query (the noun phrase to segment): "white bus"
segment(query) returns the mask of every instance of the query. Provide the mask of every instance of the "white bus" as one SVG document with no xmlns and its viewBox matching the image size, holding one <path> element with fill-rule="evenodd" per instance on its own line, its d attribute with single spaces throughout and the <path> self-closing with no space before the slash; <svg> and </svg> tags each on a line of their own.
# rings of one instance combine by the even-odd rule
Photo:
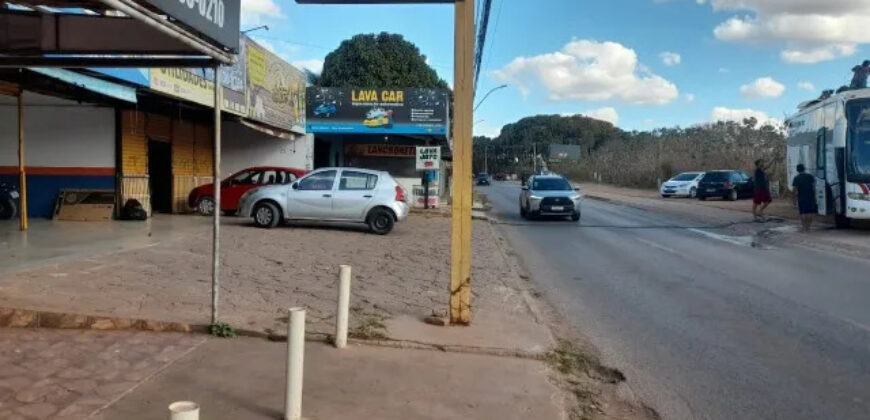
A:
<svg viewBox="0 0 870 420">
<path fill-rule="evenodd" d="M 796 168 L 797 164 L 804 164 L 808 173 L 816 176 L 816 192 L 819 215 L 835 215 L 838 227 L 846 227 L 851 219 L 870 219 L 870 88 L 847 91 L 822 99 L 807 102 L 800 105 L 798 113 L 787 120 L 787 164 L 790 181 L 797 173 Z"/>
</svg>

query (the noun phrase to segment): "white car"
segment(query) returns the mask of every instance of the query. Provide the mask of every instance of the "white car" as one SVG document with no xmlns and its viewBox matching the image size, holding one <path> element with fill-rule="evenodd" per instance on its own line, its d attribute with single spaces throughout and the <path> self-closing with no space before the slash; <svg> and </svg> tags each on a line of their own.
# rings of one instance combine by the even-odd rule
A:
<svg viewBox="0 0 870 420">
<path fill-rule="evenodd" d="M 353 168 L 322 168 L 309 173 L 289 185 L 269 185 L 250 190 L 241 197 L 239 207 L 239 216 L 252 218 L 258 227 L 271 228 L 286 220 L 310 220 L 365 223 L 375 234 L 388 234 L 393 228 L 395 223 L 406 219 L 409 212 L 405 191 L 387 172 Z"/>
<path fill-rule="evenodd" d="M 685 172 L 679 174 L 662 184 L 660 191 L 662 197 L 667 198 L 673 196 L 683 196 L 693 198 L 697 197 L 698 184 L 703 176 L 705 175 L 705 172 Z"/>
</svg>

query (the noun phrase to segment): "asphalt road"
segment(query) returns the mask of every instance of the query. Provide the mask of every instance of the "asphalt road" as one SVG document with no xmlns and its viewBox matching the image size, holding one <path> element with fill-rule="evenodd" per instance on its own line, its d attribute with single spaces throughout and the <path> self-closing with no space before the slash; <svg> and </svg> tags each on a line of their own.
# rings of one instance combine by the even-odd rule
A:
<svg viewBox="0 0 870 420">
<path fill-rule="evenodd" d="M 523 221 L 518 215 L 518 185 L 496 182 L 492 187 L 480 187 L 494 205 L 491 214 L 501 221 L 499 226 L 542 291 L 574 328 L 601 351 L 604 362 L 623 371 L 634 392 L 667 419 L 870 419 L 870 261 L 797 247 L 756 248 L 739 238 L 722 237 L 717 230 L 662 214 L 588 199 L 584 201 L 581 221 Z"/>
</svg>

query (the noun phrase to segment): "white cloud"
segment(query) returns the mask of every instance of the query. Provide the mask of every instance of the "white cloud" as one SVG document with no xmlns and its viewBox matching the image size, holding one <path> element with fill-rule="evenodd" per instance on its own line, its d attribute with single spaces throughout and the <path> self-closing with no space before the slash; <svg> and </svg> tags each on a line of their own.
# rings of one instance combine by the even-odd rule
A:
<svg viewBox="0 0 870 420">
<path fill-rule="evenodd" d="M 272 0 L 242 0 L 241 5 L 241 23 L 244 25 L 258 25 L 262 23 L 264 17 L 278 18 L 282 18 L 283 14 L 279 6 Z"/>
<path fill-rule="evenodd" d="M 634 104 L 666 104 L 677 98 L 679 94 L 677 87 L 669 81 L 648 71 L 639 64 L 635 51 L 616 42 L 600 42 L 588 40 L 573 40 L 558 51 L 530 57 L 518 57 L 501 69 L 493 72 L 493 76 L 500 81 L 517 87 L 523 95 L 529 95 L 534 87 L 542 86 L 547 93 L 549 99 L 556 101 L 575 100 L 597 101 L 602 100 L 614 100 Z"/>
<path fill-rule="evenodd" d="M 744 119 L 754 117 L 759 123 L 759 125 L 769 124 L 777 126 L 782 124 L 782 120 L 772 118 L 766 113 L 762 111 L 751 109 L 733 109 L 719 106 L 721 107 L 715 107 L 711 113 L 711 120 L 715 122 L 722 121 L 733 121 L 742 123 Z"/>
<path fill-rule="evenodd" d="M 495 138 L 499 136 L 501 132 L 502 126 L 497 126 L 491 125 L 485 121 L 473 126 L 474 131 L 473 136 L 485 136 L 491 138 Z"/>
<path fill-rule="evenodd" d="M 255 42 L 261 46 L 265 49 L 273 53 L 276 53 L 276 49 L 274 45 L 269 41 L 259 39 L 255 39 Z"/>
<path fill-rule="evenodd" d="M 619 115 L 615 108 L 611 107 L 605 107 L 589 111 L 582 113 L 588 117 L 608 122 L 616 126 L 619 120 Z"/>
<path fill-rule="evenodd" d="M 798 88 L 809 91 L 815 91 L 816 89 L 813 83 L 806 81 L 802 81 L 797 84 Z"/>
<path fill-rule="evenodd" d="M 659 56 L 662 60 L 663 64 L 667 66 L 675 66 L 681 64 L 682 60 L 681 55 L 677 53 L 671 52 L 662 52 Z"/>
<path fill-rule="evenodd" d="M 323 70 L 324 60 L 318 59 L 309 59 L 307 60 L 300 60 L 292 61 L 291 64 L 296 67 L 300 69 L 306 69 L 311 72 L 316 74 L 320 74 Z"/>
<path fill-rule="evenodd" d="M 687 93 L 686 95 L 685 93 L 685 98 L 686 102 L 691 103 L 695 101 L 696 99 L 696 95 L 691 93 Z"/>
<path fill-rule="evenodd" d="M 725 41 L 755 43 L 763 42 L 776 44 L 782 47 L 781 58 L 788 63 L 809 64 L 846 57 L 855 53 L 857 45 L 870 43 L 870 31 L 866 30 L 870 25 L 870 2 L 863 0 L 709 0 L 715 11 L 749 12 L 751 14 L 733 16 L 718 25 L 713 31 L 716 38 Z"/>
<path fill-rule="evenodd" d="M 740 87 L 740 91 L 744 98 L 751 99 L 777 98 L 783 94 L 786 88 L 783 84 L 769 77 L 762 77 L 749 84 Z"/>
</svg>

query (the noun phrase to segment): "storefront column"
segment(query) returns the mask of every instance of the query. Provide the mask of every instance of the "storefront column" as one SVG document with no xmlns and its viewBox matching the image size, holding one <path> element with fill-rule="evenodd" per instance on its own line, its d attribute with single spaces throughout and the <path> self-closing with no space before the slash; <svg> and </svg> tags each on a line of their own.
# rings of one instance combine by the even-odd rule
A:
<svg viewBox="0 0 870 420">
<path fill-rule="evenodd" d="M 24 131 L 23 98 L 23 91 L 19 91 L 17 98 L 18 141 L 19 179 L 20 207 L 19 211 L 20 215 L 20 229 L 25 232 L 28 228 L 28 217 L 27 192 L 25 158 Z"/>
<path fill-rule="evenodd" d="M 213 167 L 214 203 L 215 207 L 213 213 L 213 253 L 212 257 L 213 261 L 212 274 L 212 312 L 211 320 L 212 324 L 216 324 L 218 320 L 219 284 L 219 276 L 220 262 L 219 258 L 220 244 L 221 188 L 220 166 L 221 146 L 221 117 L 222 101 L 221 96 L 222 90 L 220 82 L 220 66 L 215 66 L 214 71 L 214 129 L 213 133 L 214 139 L 214 162 Z"/>
</svg>

